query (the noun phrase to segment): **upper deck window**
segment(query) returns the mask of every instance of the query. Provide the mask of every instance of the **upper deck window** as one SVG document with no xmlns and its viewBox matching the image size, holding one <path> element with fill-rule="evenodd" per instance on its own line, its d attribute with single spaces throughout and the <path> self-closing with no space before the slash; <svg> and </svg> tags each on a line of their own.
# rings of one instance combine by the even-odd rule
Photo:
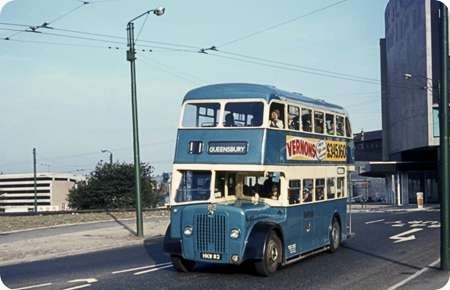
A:
<svg viewBox="0 0 450 290">
<path fill-rule="evenodd" d="M 314 114 L 314 129 L 315 133 L 318 133 L 323 134 L 324 132 L 324 114 L 323 112 L 315 111 Z"/>
<path fill-rule="evenodd" d="M 312 132 L 312 110 L 310 109 L 302 108 L 302 130 L 305 132 Z"/>
<path fill-rule="evenodd" d="M 327 112 L 326 117 L 326 128 L 327 134 L 331 135 L 335 135 L 335 124 L 334 115 L 332 114 L 328 114 Z"/>
<path fill-rule="evenodd" d="M 262 102 L 235 102 L 231 103 L 227 103 L 225 106 L 224 119 L 223 127 L 258 127 L 262 125 L 264 106 Z"/>
<path fill-rule="evenodd" d="M 183 127 L 215 127 L 218 125 L 220 108 L 220 103 L 190 103 L 185 105 L 185 109 L 183 117 L 183 121 L 182 123 Z"/>
<path fill-rule="evenodd" d="M 348 117 L 345 118 L 346 124 L 345 122 L 346 128 L 346 136 L 350 138 L 351 136 L 352 138 L 352 132 L 350 122 L 348 118 Z"/>
<path fill-rule="evenodd" d="M 300 112 L 299 108 L 298 107 L 289 105 L 288 108 L 288 128 L 291 130 L 299 130 Z"/>
<path fill-rule="evenodd" d="M 337 114 L 336 119 L 336 130 L 337 136 L 344 136 L 344 117 L 342 116 L 338 116 Z"/>
<path fill-rule="evenodd" d="M 285 128 L 284 119 L 284 105 L 279 103 L 272 103 L 270 107 L 269 122 L 269 126 L 272 128 L 276 128 L 283 129 Z"/>
</svg>

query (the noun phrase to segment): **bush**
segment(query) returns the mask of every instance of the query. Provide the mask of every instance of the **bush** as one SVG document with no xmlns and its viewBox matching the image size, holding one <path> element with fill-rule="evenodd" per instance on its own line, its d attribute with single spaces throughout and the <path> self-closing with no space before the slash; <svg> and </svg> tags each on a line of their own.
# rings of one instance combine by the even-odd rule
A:
<svg viewBox="0 0 450 290">
<path fill-rule="evenodd" d="M 99 163 L 95 169 L 85 181 L 78 182 L 74 188 L 70 191 L 68 196 L 69 206 L 73 209 L 103 209 L 134 208 L 136 199 L 135 188 L 135 183 L 134 168 L 133 164 L 123 163 L 117 163 L 111 164 L 103 163 Z M 141 163 L 141 194 L 143 207 L 154 207 L 157 201 L 157 196 L 154 190 L 155 184 L 151 177 L 152 172 L 152 168 L 149 164 Z"/>
</svg>

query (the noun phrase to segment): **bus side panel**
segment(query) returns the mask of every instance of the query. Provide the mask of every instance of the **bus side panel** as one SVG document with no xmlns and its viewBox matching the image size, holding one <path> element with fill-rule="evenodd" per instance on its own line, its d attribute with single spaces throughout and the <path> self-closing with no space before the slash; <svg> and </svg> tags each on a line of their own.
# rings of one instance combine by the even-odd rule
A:
<svg viewBox="0 0 450 290">
<path fill-rule="evenodd" d="M 177 143 L 174 163 L 183 164 L 193 164 L 197 163 L 206 164 L 261 164 L 261 157 L 264 129 L 178 129 Z M 216 148 L 224 147 L 226 149 L 230 149 L 228 145 L 238 144 L 240 146 L 246 146 L 246 151 L 237 153 L 229 152 L 209 152 L 213 143 Z M 190 148 L 190 142 L 202 142 L 201 152 L 189 152 Z"/>
<path fill-rule="evenodd" d="M 344 240 L 346 239 L 347 212 L 347 202 L 345 197 L 340 199 L 332 200 L 325 202 L 319 203 L 320 207 L 317 209 L 321 211 L 320 227 L 320 231 L 318 243 L 318 247 L 328 245 L 330 242 L 329 238 L 330 238 L 329 234 L 331 229 L 331 224 L 333 220 L 334 216 L 338 216 L 341 228 L 341 239 Z"/>
<path fill-rule="evenodd" d="M 324 136 L 320 136 L 306 133 L 289 131 L 289 132 L 281 130 L 269 129 L 267 131 L 265 148 L 266 148 L 264 159 L 264 164 L 269 165 L 315 165 L 332 165 L 341 164 L 343 165 L 347 163 L 349 159 L 344 159 L 337 161 L 311 160 L 305 160 L 289 160 L 287 157 L 287 144 L 287 136 L 291 136 L 317 140 L 328 140 L 344 142 L 348 143 L 347 141 L 337 137 Z"/>
<path fill-rule="evenodd" d="M 346 212 L 346 199 L 338 199 L 336 200 L 330 200 L 322 202 L 291 206 L 287 207 L 287 220 L 284 225 L 285 239 L 285 249 L 286 257 L 289 258 L 296 255 L 301 254 L 329 245 L 330 241 L 329 236 L 332 221 L 334 216 L 337 215 L 341 223 L 341 236 L 343 240 L 347 237 L 345 233 L 347 215 Z"/>
</svg>

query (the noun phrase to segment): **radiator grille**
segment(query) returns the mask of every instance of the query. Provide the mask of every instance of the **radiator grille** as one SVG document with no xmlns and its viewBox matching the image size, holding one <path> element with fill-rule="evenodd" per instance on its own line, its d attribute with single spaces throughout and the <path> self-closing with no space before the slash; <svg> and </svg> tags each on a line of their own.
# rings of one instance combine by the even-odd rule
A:
<svg viewBox="0 0 450 290">
<path fill-rule="evenodd" d="M 197 250 L 201 252 L 225 253 L 226 216 L 217 214 L 210 216 L 206 214 L 196 215 L 197 242 Z"/>
</svg>

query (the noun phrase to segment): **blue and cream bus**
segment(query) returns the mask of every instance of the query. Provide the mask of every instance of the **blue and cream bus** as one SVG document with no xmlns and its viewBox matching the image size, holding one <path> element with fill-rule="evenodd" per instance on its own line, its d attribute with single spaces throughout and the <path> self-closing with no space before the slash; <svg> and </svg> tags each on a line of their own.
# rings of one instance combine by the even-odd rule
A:
<svg viewBox="0 0 450 290">
<path fill-rule="evenodd" d="M 240 264 L 247 260 L 254 263 L 257 273 L 267 276 L 276 271 L 279 267 L 324 250 L 335 251 L 347 236 L 347 214 L 348 178 L 352 165 L 352 135 L 348 115 L 342 107 L 307 97 L 299 93 L 284 91 L 271 86 L 251 84 L 216 84 L 191 90 L 185 96 L 182 105 L 182 113 L 178 131 L 172 178 L 172 187 L 170 197 L 171 218 L 164 242 L 164 250 L 170 254 L 173 265 L 179 271 L 192 271 L 198 263 Z"/>
</svg>

